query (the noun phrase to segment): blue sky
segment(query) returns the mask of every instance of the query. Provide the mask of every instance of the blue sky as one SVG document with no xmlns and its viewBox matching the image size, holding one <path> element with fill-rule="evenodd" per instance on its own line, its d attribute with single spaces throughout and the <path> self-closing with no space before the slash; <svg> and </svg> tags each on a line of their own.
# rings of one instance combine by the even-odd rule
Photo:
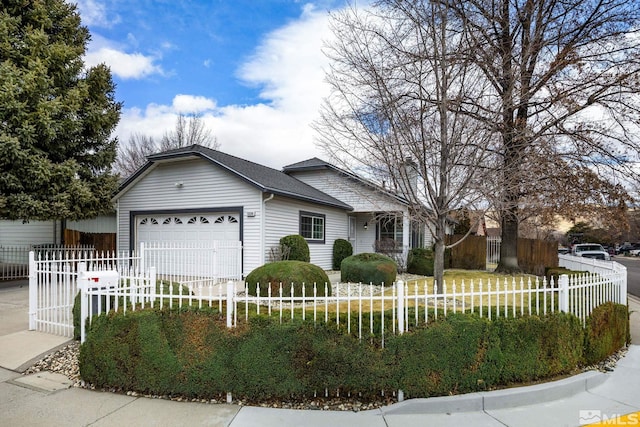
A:
<svg viewBox="0 0 640 427">
<path fill-rule="evenodd" d="M 116 96 L 124 105 L 121 121 L 116 131 L 121 144 L 127 144 L 130 134 L 137 132 L 156 137 L 173 128 L 177 113 L 199 114 L 218 139 L 222 151 L 277 168 L 314 156 L 323 157 L 323 153 L 316 148 L 311 123 L 317 116 L 319 104 L 329 90 L 323 80 L 327 62 L 321 50 L 324 43 L 332 38 L 328 28 L 328 11 L 345 5 L 345 0 L 322 0 L 314 3 L 289 0 L 215 0 L 211 1 L 147 0 L 80 0 L 77 4 L 84 25 L 88 26 L 92 37 L 84 60 L 88 66 L 103 62 L 110 66 L 117 86 Z"/>
</svg>

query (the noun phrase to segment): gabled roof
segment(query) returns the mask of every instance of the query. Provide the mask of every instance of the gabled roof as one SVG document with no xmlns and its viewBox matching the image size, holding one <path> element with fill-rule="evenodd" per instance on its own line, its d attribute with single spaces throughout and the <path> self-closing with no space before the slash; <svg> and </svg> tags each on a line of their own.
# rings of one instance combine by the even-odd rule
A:
<svg viewBox="0 0 640 427">
<path fill-rule="evenodd" d="M 321 159 L 314 157 L 300 162 L 285 166 L 283 170 L 284 173 L 289 174 L 299 172 L 318 170 L 331 170 L 352 180 L 358 182 L 379 192 L 395 199 L 401 203 L 406 205 L 410 204 L 408 200 L 401 195 L 396 193 L 357 175 L 342 169 Z"/>
<path fill-rule="evenodd" d="M 232 173 L 265 193 L 269 193 L 347 210 L 354 210 L 351 206 L 299 180 L 280 171 L 215 150 L 198 145 L 192 145 L 148 156 L 148 160 L 146 164 L 120 186 L 116 199 L 134 182 L 157 163 L 188 157 L 200 157 Z"/>
</svg>

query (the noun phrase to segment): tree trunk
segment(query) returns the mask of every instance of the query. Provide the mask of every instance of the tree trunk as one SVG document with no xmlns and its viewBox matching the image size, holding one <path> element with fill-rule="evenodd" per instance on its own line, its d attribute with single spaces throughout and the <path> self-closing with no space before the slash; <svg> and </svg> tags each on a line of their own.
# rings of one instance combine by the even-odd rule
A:
<svg viewBox="0 0 640 427">
<path fill-rule="evenodd" d="M 443 283 L 444 269 L 445 240 L 446 228 L 446 215 L 439 214 L 436 221 L 435 233 L 434 272 L 434 279 L 440 289 Z"/>
<path fill-rule="evenodd" d="M 502 239 L 500 247 L 500 261 L 497 268 L 497 271 L 505 273 L 509 273 L 520 272 L 517 249 L 518 245 L 518 222 L 516 208 L 514 207 L 503 213 L 502 224 Z"/>
</svg>

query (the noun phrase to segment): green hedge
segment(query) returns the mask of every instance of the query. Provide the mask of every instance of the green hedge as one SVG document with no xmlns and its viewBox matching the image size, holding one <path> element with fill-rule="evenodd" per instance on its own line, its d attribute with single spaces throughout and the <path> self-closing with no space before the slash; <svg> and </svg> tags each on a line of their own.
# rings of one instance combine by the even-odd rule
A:
<svg viewBox="0 0 640 427">
<path fill-rule="evenodd" d="M 282 247 L 288 247 L 288 260 L 293 260 L 297 261 L 310 262 L 310 253 L 308 244 L 304 238 L 300 235 L 289 235 L 281 238 L 279 242 Z M 283 250 L 283 253 L 287 252 Z"/>
<path fill-rule="evenodd" d="M 408 257 L 407 268 L 408 273 L 426 276 L 433 276 L 434 272 L 434 254 L 432 250 L 421 248 L 413 248 L 410 252 Z"/>
<path fill-rule="evenodd" d="M 363 283 L 389 286 L 393 284 L 396 279 L 397 273 L 397 266 L 394 260 L 387 256 L 376 253 L 363 253 L 350 256 L 344 259 L 341 264 L 341 282 Z"/>
<path fill-rule="evenodd" d="M 198 398 L 218 398 L 230 391 L 238 398 L 258 399 L 305 397 L 328 390 L 374 397 L 384 390 L 390 392 L 402 389 L 407 397 L 424 397 L 477 391 L 569 373 L 588 357 L 590 362 L 595 356 L 594 342 L 603 338 L 608 325 L 617 331 L 628 330 L 621 306 L 612 305 L 599 308 L 586 333 L 577 317 L 561 313 L 540 317 L 535 316 L 490 320 L 469 314 L 454 314 L 401 335 L 387 337 L 384 348 L 374 341 L 358 339 L 332 324 L 327 325 L 298 321 L 281 322 L 263 317 L 253 317 L 248 324 L 228 330 L 220 313 L 212 309 L 141 310 L 124 314 L 112 313 L 96 317 L 80 350 L 80 372 L 83 379 L 99 387 L 112 387 L 162 395 L 178 394 Z M 613 340 L 607 351 L 621 342 Z M 620 338 L 619 332 L 612 332 L 611 336 Z M 596 323 L 601 334 L 594 334 Z"/>
<path fill-rule="evenodd" d="M 353 249 L 352 245 L 348 240 L 342 239 L 335 239 L 333 246 L 333 251 L 332 266 L 333 270 L 340 270 L 341 264 L 343 260 L 353 254 Z"/>
<path fill-rule="evenodd" d="M 257 285 L 260 284 L 260 296 L 267 297 L 270 286 L 272 296 L 278 296 L 280 285 L 282 283 L 283 297 L 291 297 L 291 287 L 293 283 L 294 296 L 298 297 L 302 297 L 302 289 L 304 286 L 305 292 L 305 296 L 310 297 L 314 296 L 314 283 L 317 288 L 317 296 L 325 296 L 325 284 L 327 284 L 327 296 L 331 296 L 331 286 L 330 281 L 325 271 L 319 267 L 308 262 L 296 261 L 277 261 L 258 267 L 249 273 L 245 280 L 250 295 L 256 295 L 257 291 Z"/>
<path fill-rule="evenodd" d="M 585 362 L 588 364 L 596 363 L 612 354 L 620 348 L 626 343 L 630 342 L 629 316 L 628 307 L 624 305 L 608 302 L 597 307 L 593 310 L 587 322 L 585 341 Z"/>
</svg>

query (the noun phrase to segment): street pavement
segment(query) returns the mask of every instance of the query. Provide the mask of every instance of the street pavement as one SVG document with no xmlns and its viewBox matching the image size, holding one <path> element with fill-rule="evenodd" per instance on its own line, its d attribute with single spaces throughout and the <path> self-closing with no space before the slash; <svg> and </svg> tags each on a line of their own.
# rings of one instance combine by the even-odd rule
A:
<svg viewBox="0 0 640 427">
<path fill-rule="evenodd" d="M 624 358 L 619 361 L 613 372 L 606 373 L 591 371 L 557 381 L 525 387 L 517 387 L 496 391 L 423 399 L 411 399 L 379 409 L 359 412 L 279 409 L 241 406 L 233 404 L 211 404 L 162 400 L 71 387 L 71 381 L 63 375 L 46 372 L 28 375 L 21 373 L 36 360 L 68 342 L 66 338 L 28 330 L 28 291 L 25 283 L 17 282 L 12 286 L 0 287 L 0 426 L 179 426 L 183 425 L 198 426 L 248 427 L 329 426 L 369 427 L 432 426 L 567 426 L 592 425 L 640 425 L 640 345 L 633 344 Z M 632 343 L 640 344 L 640 299 L 629 295 Z"/>
</svg>

